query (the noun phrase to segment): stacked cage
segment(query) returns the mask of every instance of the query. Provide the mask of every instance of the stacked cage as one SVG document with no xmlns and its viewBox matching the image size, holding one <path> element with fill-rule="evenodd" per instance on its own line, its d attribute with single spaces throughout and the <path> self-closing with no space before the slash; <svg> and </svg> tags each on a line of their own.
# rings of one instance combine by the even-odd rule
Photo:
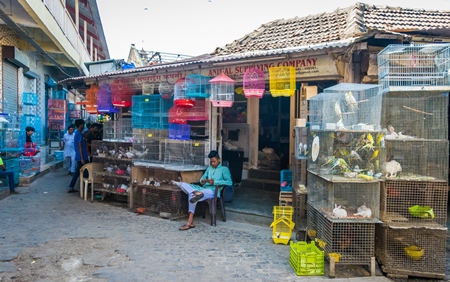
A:
<svg viewBox="0 0 450 282">
<path fill-rule="evenodd" d="M 385 140 L 386 152 L 385 180 L 381 187 L 380 218 L 384 222 L 376 227 L 376 254 L 384 272 L 388 274 L 434 278 L 445 278 L 445 256 L 448 184 L 448 157 L 449 153 L 448 134 L 448 92 L 450 88 L 449 74 L 450 64 L 450 44 L 427 44 L 425 45 L 389 45 L 378 55 L 379 79 L 383 94 L 383 105 L 382 126 L 386 132 Z"/>
<path fill-rule="evenodd" d="M 67 104 L 66 100 L 60 99 L 48 99 L 48 143 L 52 154 L 56 150 L 60 150 L 61 146 L 61 141 L 63 138 L 66 127 Z"/>
<path fill-rule="evenodd" d="M 132 97 L 132 122 L 133 128 L 152 129 L 168 129 L 169 124 L 168 120 L 168 116 L 169 110 L 173 104 L 173 99 L 163 99 L 161 95 L 137 95 Z"/>
<path fill-rule="evenodd" d="M 127 141 L 132 142 L 133 140 L 133 129 L 131 123 L 131 119 L 123 118 L 122 119 L 113 121 L 108 121 L 103 124 L 103 140 L 110 141 Z"/>
<path fill-rule="evenodd" d="M 4 121 L 0 123 L 0 156 L 5 160 L 9 158 L 13 158 L 22 153 L 24 148 L 19 146 L 19 135 L 20 131 L 18 121 L 17 114 L 12 114 L 0 113 L 0 120 Z M 24 140 L 26 136 L 22 136 Z"/>
<path fill-rule="evenodd" d="M 25 128 L 28 126 L 34 127 L 36 131 L 33 136 L 34 143 L 40 144 L 41 138 L 40 127 L 41 129 L 41 118 L 38 113 L 39 113 L 39 105 L 38 94 L 29 92 L 24 92 L 22 96 L 22 112 L 20 116 L 20 122 L 19 145 L 20 149 L 25 147 L 26 135 Z"/>
<path fill-rule="evenodd" d="M 307 140 L 303 139 L 296 142 L 296 155 L 302 159 L 307 159 L 307 185 L 308 189 L 307 206 L 307 235 L 318 242 L 318 246 L 324 250 L 326 259 L 330 260 L 331 264 L 343 264 L 370 265 L 373 274 L 375 255 L 374 245 L 375 233 L 375 224 L 379 222 L 380 200 L 380 179 L 382 175 L 385 156 L 384 133 L 381 129 L 382 96 L 377 85 L 341 84 L 323 90 L 324 92 L 311 98 L 309 102 L 309 116 L 310 126 Z"/>
<path fill-rule="evenodd" d="M 168 130 L 160 129 L 143 129 L 133 128 L 133 161 L 134 165 L 151 166 L 164 166 L 165 146 L 165 141 L 168 137 Z"/>
</svg>

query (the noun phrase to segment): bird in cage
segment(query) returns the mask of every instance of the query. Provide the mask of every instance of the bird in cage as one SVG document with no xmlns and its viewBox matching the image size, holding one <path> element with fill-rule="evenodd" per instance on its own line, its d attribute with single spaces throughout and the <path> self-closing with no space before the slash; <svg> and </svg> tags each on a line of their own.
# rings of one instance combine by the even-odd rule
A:
<svg viewBox="0 0 450 282">
<path fill-rule="evenodd" d="M 358 109 L 358 103 L 352 93 L 353 92 L 348 92 L 346 93 L 345 94 L 345 100 L 350 111 L 353 112 Z"/>
<path fill-rule="evenodd" d="M 144 156 L 148 154 L 149 149 L 148 148 L 146 149 L 142 152 L 135 150 L 134 149 L 134 154 L 139 158 L 143 158 Z"/>
<path fill-rule="evenodd" d="M 338 102 L 336 102 L 334 108 L 335 113 L 336 115 L 339 119 L 339 121 L 342 121 L 342 112 L 340 106 Z"/>
</svg>

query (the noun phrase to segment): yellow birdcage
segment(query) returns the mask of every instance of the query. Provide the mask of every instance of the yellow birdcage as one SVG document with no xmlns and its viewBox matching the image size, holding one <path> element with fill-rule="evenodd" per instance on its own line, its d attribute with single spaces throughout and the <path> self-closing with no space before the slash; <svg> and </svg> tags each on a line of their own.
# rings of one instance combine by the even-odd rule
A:
<svg viewBox="0 0 450 282">
<path fill-rule="evenodd" d="M 269 67 L 269 72 L 270 92 L 273 97 L 278 97 L 283 96 L 288 97 L 294 95 L 296 88 L 296 71 L 295 67 Z"/>
</svg>

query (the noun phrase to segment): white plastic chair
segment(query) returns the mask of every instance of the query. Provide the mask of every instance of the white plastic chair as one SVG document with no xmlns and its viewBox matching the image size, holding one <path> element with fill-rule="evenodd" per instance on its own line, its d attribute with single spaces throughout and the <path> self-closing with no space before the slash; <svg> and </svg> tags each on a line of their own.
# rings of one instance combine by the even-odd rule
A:
<svg viewBox="0 0 450 282">
<path fill-rule="evenodd" d="M 90 183 L 91 185 L 91 201 L 93 201 L 94 189 L 94 177 L 93 173 L 96 172 L 103 171 L 104 167 L 105 166 L 101 163 L 90 163 L 83 165 L 83 166 L 80 170 L 80 197 L 84 198 L 85 202 L 87 199 L 88 187 Z M 87 170 L 89 174 L 88 178 L 84 178 L 84 171 Z"/>
</svg>

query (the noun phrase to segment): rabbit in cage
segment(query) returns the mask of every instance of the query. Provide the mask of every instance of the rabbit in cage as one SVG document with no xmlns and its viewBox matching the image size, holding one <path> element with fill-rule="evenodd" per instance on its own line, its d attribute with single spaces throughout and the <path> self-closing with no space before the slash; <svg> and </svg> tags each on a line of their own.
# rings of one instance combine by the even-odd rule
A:
<svg viewBox="0 0 450 282">
<path fill-rule="evenodd" d="M 364 218 L 370 218 L 372 216 L 372 212 L 371 209 L 366 206 L 366 203 L 364 203 L 364 204 L 357 208 L 357 214 L 356 212 L 355 216 L 360 216 Z"/>
<path fill-rule="evenodd" d="M 347 212 L 342 206 L 335 204 L 335 208 L 333 210 L 332 215 L 335 217 L 339 218 L 343 218 L 347 217 Z"/>
</svg>

